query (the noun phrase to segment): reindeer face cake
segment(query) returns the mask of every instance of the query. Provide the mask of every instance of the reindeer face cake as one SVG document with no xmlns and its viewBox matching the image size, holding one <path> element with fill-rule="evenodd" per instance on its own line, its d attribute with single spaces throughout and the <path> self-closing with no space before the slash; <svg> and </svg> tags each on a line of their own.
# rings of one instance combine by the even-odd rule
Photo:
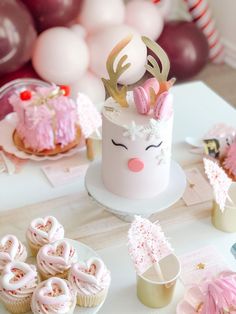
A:
<svg viewBox="0 0 236 314">
<path fill-rule="evenodd" d="M 102 177 L 105 187 L 111 192 L 122 197 L 133 199 L 143 199 L 155 197 L 167 188 L 169 181 L 171 157 L 172 132 L 173 118 L 173 97 L 168 90 L 173 85 L 174 79 L 167 81 L 170 66 L 169 61 L 167 56 L 160 46 L 146 37 L 142 37 L 145 44 L 150 49 L 158 56 L 161 64 L 161 71 L 157 62 L 152 56 L 148 56 L 148 60 L 150 64 L 145 65 L 147 69 L 154 77 L 148 80 L 141 86 L 136 87 L 133 91 L 127 92 L 127 86 L 118 87 L 117 82 L 119 76 L 128 68 L 130 64 L 123 65 L 127 57 L 123 56 L 117 63 L 116 71 L 113 66 L 117 56 L 128 43 L 131 38 L 127 38 L 120 42 L 112 51 L 107 60 L 107 68 L 110 78 L 108 79 L 103 79 L 104 84 L 111 97 L 106 100 L 103 110 L 102 139 Z"/>
</svg>

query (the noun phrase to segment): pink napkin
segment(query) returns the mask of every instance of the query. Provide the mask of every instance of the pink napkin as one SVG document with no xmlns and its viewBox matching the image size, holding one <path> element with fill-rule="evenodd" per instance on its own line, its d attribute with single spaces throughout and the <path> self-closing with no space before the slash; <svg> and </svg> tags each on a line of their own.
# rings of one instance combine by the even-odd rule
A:
<svg viewBox="0 0 236 314">
<path fill-rule="evenodd" d="M 213 195 L 212 188 L 208 181 L 206 179 L 200 172 L 197 168 L 192 168 L 185 171 L 186 175 L 187 183 L 186 189 L 184 194 L 182 198 L 188 207 L 189 206 L 201 203 L 212 200 L 213 199 Z"/>
<path fill-rule="evenodd" d="M 223 258 L 216 250 L 213 246 L 208 246 L 184 255 L 180 257 L 181 267 L 182 271 L 180 277 L 180 278 L 184 285 L 188 285 L 197 284 L 206 278 L 210 279 L 213 278 L 220 273 L 224 271 L 230 271 L 230 269 L 226 263 Z"/>
</svg>

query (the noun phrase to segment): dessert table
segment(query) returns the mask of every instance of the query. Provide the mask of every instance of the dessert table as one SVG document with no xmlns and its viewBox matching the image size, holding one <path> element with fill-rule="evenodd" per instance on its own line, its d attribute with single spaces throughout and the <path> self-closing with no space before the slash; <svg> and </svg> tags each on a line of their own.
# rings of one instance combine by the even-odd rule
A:
<svg viewBox="0 0 236 314">
<path fill-rule="evenodd" d="M 0 236 L 9 233 L 13 233 L 23 241 L 26 227 L 33 218 L 50 214 L 55 216 L 65 227 L 66 237 L 81 241 L 98 251 L 112 273 L 112 284 L 106 301 L 99 313 L 105 314 L 134 313 L 158 313 L 173 314 L 177 303 L 182 296 L 183 289 L 180 282 L 178 283 L 174 299 L 168 307 L 160 310 L 147 308 L 138 301 L 135 294 L 135 273 L 127 252 L 126 241 L 129 224 L 108 212 L 89 197 L 84 189 L 84 176 L 82 175 L 71 183 L 53 188 L 49 183 L 41 170 L 41 166 L 49 163 L 49 161 L 37 162 L 29 161 L 18 174 L 10 176 L 6 174 L 0 174 Z M 236 111 L 227 103 L 201 82 L 178 85 L 173 88 L 175 100 L 175 117 L 173 133 L 173 158 L 185 169 L 196 167 L 203 173 L 203 168 L 200 155 L 190 153 L 189 147 L 184 141 L 185 137 L 190 136 L 201 138 L 215 123 L 224 122 L 232 126 L 236 124 Z M 223 256 L 231 267 L 235 268 L 236 264 L 230 252 L 230 247 L 235 241 L 235 234 L 229 234 L 218 231 L 210 224 L 210 210 L 212 205 L 211 201 L 187 207 L 181 198 L 176 204 L 165 210 L 151 216 L 152 221 L 159 220 L 165 233 L 174 247 L 177 254 L 182 254 L 207 245 L 213 245 Z M 85 157 L 82 152 L 78 157 L 78 162 L 85 163 Z"/>
</svg>

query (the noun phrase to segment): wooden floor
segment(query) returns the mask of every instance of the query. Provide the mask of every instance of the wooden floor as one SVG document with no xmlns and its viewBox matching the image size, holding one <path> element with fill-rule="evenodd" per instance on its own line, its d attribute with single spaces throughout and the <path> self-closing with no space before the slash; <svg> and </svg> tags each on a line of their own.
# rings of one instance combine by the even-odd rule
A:
<svg viewBox="0 0 236 314">
<path fill-rule="evenodd" d="M 234 69 L 226 65 L 217 65 L 209 64 L 196 76 L 191 80 L 200 80 L 204 82 L 218 94 L 222 97 L 233 106 L 236 108 L 236 69 Z"/>
</svg>

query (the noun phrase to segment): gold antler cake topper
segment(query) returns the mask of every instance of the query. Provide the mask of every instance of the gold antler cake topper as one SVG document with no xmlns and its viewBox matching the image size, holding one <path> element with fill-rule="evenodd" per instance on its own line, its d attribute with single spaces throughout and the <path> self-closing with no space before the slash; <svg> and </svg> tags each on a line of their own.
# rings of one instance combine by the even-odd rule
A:
<svg viewBox="0 0 236 314">
<path fill-rule="evenodd" d="M 122 40 L 113 48 L 108 57 L 106 64 L 107 71 L 109 75 L 109 79 L 102 78 L 103 83 L 109 95 L 115 99 L 122 107 L 128 107 L 128 104 L 126 98 L 127 90 L 127 86 L 118 87 L 118 80 L 121 75 L 129 68 L 131 64 L 129 63 L 124 64 L 128 57 L 127 55 L 123 55 L 118 62 L 118 63 L 115 70 L 114 67 L 114 63 L 118 55 L 123 49 L 125 47 L 126 47 L 131 40 L 133 35 L 129 35 L 131 36 L 128 36 Z"/>
<path fill-rule="evenodd" d="M 145 67 L 147 71 L 151 74 L 160 82 L 167 81 L 168 76 L 170 68 L 170 62 L 168 57 L 164 50 L 155 42 L 148 38 L 149 37 L 142 36 L 142 40 L 147 47 L 157 56 L 161 64 L 161 70 L 157 62 L 153 56 L 149 55 L 148 54 L 147 60 L 148 60 L 150 64 L 146 64 Z"/>
</svg>

